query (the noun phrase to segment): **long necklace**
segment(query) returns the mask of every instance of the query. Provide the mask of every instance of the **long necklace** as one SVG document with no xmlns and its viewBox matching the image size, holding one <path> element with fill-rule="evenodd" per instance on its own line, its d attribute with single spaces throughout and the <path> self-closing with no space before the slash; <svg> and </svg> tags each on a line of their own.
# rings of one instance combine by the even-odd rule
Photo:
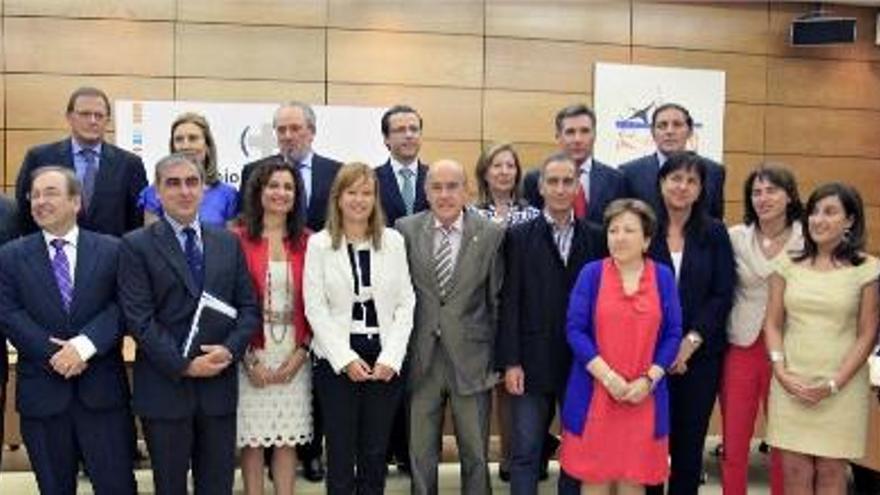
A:
<svg viewBox="0 0 880 495">
<path fill-rule="evenodd" d="M 273 289 L 271 263 L 267 268 L 267 288 L 265 300 L 265 311 L 269 325 L 269 331 L 272 341 L 276 344 L 281 344 L 287 336 L 288 328 L 286 321 L 285 314 L 290 313 L 288 303 L 281 308 L 277 315 L 272 309 Z M 288 276 L 284 278 L 285 286 L 284 284 L 285 294 L 284 301 L 287 303 L 291 302 L 290 280 L 289 271 Z M 278 331 L 279 325 L 281 331 L 279 336 Z M 280 319 L 281 325 L 277 324 Z"/>
<path fill-rule="evenodd" d="M 758 229 L 762 238 L 762 245 L 764 249 L 768 251 L 773 248 L 776 243 L 781 239 L 784 239 L 790 228 L 787 226 L 782 229 L 774 235 L 771 236 L 766 234 L 761 229 L 759 224 Z"/>
</svg>

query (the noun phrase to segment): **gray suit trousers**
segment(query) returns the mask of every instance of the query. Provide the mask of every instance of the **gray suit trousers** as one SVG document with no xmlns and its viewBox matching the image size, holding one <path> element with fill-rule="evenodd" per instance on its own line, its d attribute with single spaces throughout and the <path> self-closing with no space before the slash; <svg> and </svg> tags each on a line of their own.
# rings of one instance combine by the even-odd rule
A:
<svg viewBox="0 0 880 495">
<path fill-rule="evenodd" d="M 490 419 L 491 396 L 488 390 L 469 395 L 459 395 L 454 389 L 453 364 L 441 343 L 435 349 L 428 372 L 419 382 L 418 387 L 411 391 L 409 432 L 410 438 L 410 454 L 412 474 L 412 494 L 417 495 L 436 495 L 438 491 L 438 465 L 442 447 L 442 434 L 446 403 L 450 402 L 461 466 L 461 493 L 469 495 L 490 495 L 491 491 L 488 467 L 488 447 Z"/>
</svg>

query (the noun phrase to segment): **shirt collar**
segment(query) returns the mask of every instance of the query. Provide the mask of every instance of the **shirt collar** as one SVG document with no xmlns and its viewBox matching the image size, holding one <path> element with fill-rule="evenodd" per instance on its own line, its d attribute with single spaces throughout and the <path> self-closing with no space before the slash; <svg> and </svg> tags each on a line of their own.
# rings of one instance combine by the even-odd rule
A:
<svg viewBox="0 0 880 495">
<path fill-rule="evenodd" d="M 449 231 L 454 232 L 461 232 L 463 227 L 463 222 L 464 212 L 462 211 L 459 215 L 457 219 L 449 226 Z M 441 222 L 434 216 L 434 228 L 437 230 L 445 228 Z"/>
<path fill-rule="evenodd" d="M 574 224 L 575 220 L 574 209 L 570 210 L 567 222 L 564 226 L 560 227 L 558 225 L 553 217 L 546 208 L 543 211 L 543 213 L 545 220 L 553 229 L 568 228 Z"/>
<path fill-rule="evenodd" d="M 400 171 L 405 168 L 411 170 L 415 175 L 417 172 L 418 163 L 418 158 L 415 158 L 410 164 L 405 164 L 399 161 L 392 156 L 389 159 L 395 175 L 399 175 Z"/>
<path fill-rule="evenodd" d="M 656 151 L 656 155 L 658 160 L 659 166 L 659 168 L 662 168 L 665 163 L 668 159 L 668 156 L 663 153 L 658 149 Z"/>
<path fill-rule="evenodd" d="M 102 148 L 102 142 L 99 141 L 96 145 L 92 146 L 86 146 L 79 143 L 75 138 L 71 137 L 72 148 L 72 152 L 73 156 L 78 156 L 82 150 L 86 149 L 90 149 L 94 152 L 96 156 L 100 156 Z"/>
<path fill-rule="evenodd" d="M 581 173 L 589 175 L 592 167 L 593 161 L 592 156 L 588 156 L 584 161 L 580 163 L 578 168 Z"/>
<path fill-rule="evenodd" d="M 45 243 L 46 243 L 47 247 L 52 247 L 51 242 L 56 239 L 63 239 L 65 243 L 70 245 L 74 248 L 76 248 L 78 238 L 79 230 L 77 225 L 74 225 L 65 235 L 61 236 L 57 236 L 48 232 L 44 230 L 42 231 Z"/>
<path fill-rule="evenodd" d="M 201 234 L 200 223 L 198 214 L 195 218 L 190 224 L 184 225 L 177 221 L 168 214 L 164 214 L 164 218 L 169 224 L 172 228 L 174 232 L 177 237 L 181 237 L 183 235 L 183 230 L 188 227 L 193 228 L 196 233 L 196 238 L 200 240 Z"/>
</svg>

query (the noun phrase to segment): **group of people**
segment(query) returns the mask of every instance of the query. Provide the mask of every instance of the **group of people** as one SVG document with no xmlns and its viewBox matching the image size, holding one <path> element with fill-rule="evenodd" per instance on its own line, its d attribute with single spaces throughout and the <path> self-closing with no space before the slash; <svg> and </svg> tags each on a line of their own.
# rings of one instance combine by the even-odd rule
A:
<svg viewBox="0 0 880 495">
<path fill-rule="evenodd" d="M 313 109 L 300 101 L 282 104 L 272 118 L 280 153 L 244 166 L 240 190 L 219 180 L 215 142 L 205 117 L 187 112 L 172 123 L 168 155 L 157 162 L 151 186 L 139 158 L 102 140 L 110 114 L 109 98 L 96 88 L 80 88 L 70 96 L 67 112 L 72 137 L 28 151 L 16 184 L 16 204 L 0 201 L 0 329 L 17 350 L 17 402 L 23 438 L 42 494 L 73 494 L 80 462 L 98 494 L 134 493 L 135 415 L 141 420 L 157 494 L 186 494 L 190 470 L 196 494 L 231 493 L 238 450 L 246 494 L 263 493 L 267 463 L 276 494 L 292 493 L 298 460 L 309 478 L 322 479 L 326 444 L 326 490 L 332 494 L 383 494 L 389 461 L 411 474 L 413 494 L 437 494 L 444 416 L 449 405 L 459 453 L 462 493 L 491 493 L 487 450 L 494 395 L 502 443 L 501 475 L 515 494 L 535 494 L 549 457 L 560 453 L 559 493 L 698 493 L 709 417 L 718 397 L 723 417 L 722 483 L 726 494 L 746 494 L 748 450 L 758 410 L 766 408 L 773 493 L 845 493 L 846 460 L 864 454 L 870 391 L 864 362 L 876 342 L 880 261 L 865 253 L 865 211 L 856 189 L 836 182 L 817 187 L 802 206 L 793 174 L 781 165 L 761 164 L 749 174 L 743 186 L 744 220 L 728 229 L 723 223 L 725 168 L 686 149 L 694 124 L 686 107 L 670 102 L 655 109 L 650 123 L 657 151 L 614 169 L 592 158 L 596 115 L 580 103 L 560 109 L 554 122 L 559 150 L 525 175 L 514 145 L 505 142 L 486 149 L 475 166 L 478 200 L 469 205 L 468 177 L 461 163 L 445 159 L 426 164 L 419 157 L 424 122 L 415 108 L 396 104 L 384 113 L 380 126 L 390 159 L 379 166 L 336 162 L 311 150 L 317 123 Z M 120 350 L 124 333 L 137 342 L 131 393 Z M 550 429 L 557 407 L 560 412 L 561 440 Z"/>
</svg>

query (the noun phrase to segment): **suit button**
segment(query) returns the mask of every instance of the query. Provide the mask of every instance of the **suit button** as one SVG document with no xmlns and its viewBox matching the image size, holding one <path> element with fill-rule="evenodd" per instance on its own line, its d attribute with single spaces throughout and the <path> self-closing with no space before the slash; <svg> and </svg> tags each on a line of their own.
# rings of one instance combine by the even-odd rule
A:
<svg viewBox="0 0 880 495">
<path fill-rule="evenodd" d="M 445 301 L 441 301 L 440 304 L 441 307 L 444 307 L 445 305 Z"/>
<path fill-rule="evenodd" d="M 440 338 L 441 334 L 440 330 L 438 329 L 436 329 L 433 333 L 436 338 Z"/>
</svg>

